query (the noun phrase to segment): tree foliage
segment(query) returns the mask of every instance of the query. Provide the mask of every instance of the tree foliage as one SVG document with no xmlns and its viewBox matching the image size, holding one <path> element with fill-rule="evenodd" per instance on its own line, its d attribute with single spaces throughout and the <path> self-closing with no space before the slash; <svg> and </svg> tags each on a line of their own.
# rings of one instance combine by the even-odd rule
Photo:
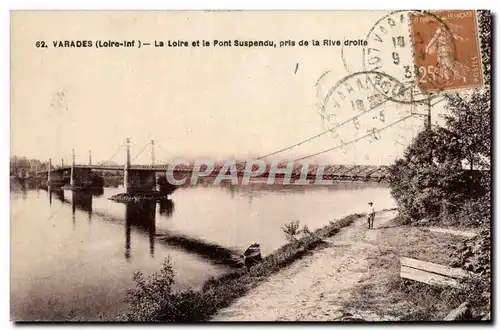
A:
<svg viewBox="0 0 500 331">
<path fill-rule="evenodd" d="M 397 202 L 403 218 L 407 220 L 419 220 L 426 217 L 435 218 L 444 213 L 449 213 L 454 211 L 458 202 L 462 199 L 467 189 L 467 184 L 463 177 L 463 173 L 460 161 L 456 156 L 458 148 L 456 143 L 447 144 L 443 142 L 450 138 L 450 133 L 441 127 L 433 130 L 425 130 L 418 134 L 406 150 L 403 158 L 396 161 L 390 169 L 390 177 L 391 193 Z"/>
<path fill-rule="evenodd" d="M 403 220 L 413 222 L 424 218 L 461 221 L 471 225 L 479 225 L 490 219 L 491 177 L 490 171 L 492 134 L 491 127 L 491 11 L 478 11 L 478 21 L 481 47 L 484 87 L 468 93 L 445 93 L 447 113 L 444 117 L 446 122 L 443 127 L 437 126 L 419 133 L 405 151 L 403 158 L 397 160 L 390 170 L 390 178 L 391 192 L 397 203 Z"/>
<path fill-rule="evenodd" d="M 39 160 L 35 159 L 29 159 L 25 157 L 21 157 L 14 155 L 10 159 L 10 176 L 23 176 L 29 174 L 33 174 L 37 171 L 35 170 L 42 171 L 46 170 L 48 166 L 48 162 L 43 162 Z"/>
<path fill-rule="evenodd" d="M 134 280 L 136 287 L 127 292 L 126 300 L 129 304 L 131 309 L 122 318 L 127 321 L 154 322 L 176 322 L 201 321 L 210 313 L 212 308 L 208 301 L 210 297 L 205 295 L 201 292 L 189 288 L 181 291 L 174 289 L 174 283 L 175 273 L 168 257 L 163 263 L 162 269 L 158 272 L 154 273 L 147 278 L 140 272 L 134 273 Z"/>
<path fill-rule="evenodd" d="M 285 234 L 287 240 L 292 243 L 294 242 L 298 242 L 301 237 L 307 236 L 311 234 L 311 232 L 307 226 L 308 225 L 304 225 L 302 229 L 300 229 L 300 222 L 299 220 L 295 220 L 287 224 L 284 224 L 281 228 Z"/>
</svg>

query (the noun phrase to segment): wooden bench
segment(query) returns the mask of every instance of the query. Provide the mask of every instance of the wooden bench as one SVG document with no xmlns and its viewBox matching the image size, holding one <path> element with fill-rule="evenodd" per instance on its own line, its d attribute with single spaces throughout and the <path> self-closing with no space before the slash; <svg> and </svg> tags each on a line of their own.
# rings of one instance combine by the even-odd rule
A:
<svg viewBox="0 0 500 331">
<path fill-rule="evenodd" d="M 469 276 L 468 272 L 459 268 L 452 268 L 448 266 L 438 264 L 414 259 L 406 257 L 401 257 L 400 262 L 401 268 L 400 277 L 413 280 L 435 286 L 447 286 L 458 287 L 461 280 Z"/>
</svg>

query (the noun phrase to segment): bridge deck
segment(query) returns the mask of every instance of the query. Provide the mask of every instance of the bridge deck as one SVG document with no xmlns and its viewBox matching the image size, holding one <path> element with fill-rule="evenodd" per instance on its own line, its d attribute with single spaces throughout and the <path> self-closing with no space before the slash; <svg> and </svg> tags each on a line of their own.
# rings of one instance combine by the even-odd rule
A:
<svg viewBox="0 0 500 331">
<path fill-rule="evenodd" d="M 369 178 L 378 179 L 387 177 L 388 173 L 388 166 L 364 165 L 328 165 L 324 167 L 323 177 L 334 178 L 356 179 L 360 178 L 371 179 Z M 74 168 L 82 169 L 103 170 L 120 171 L 124 171 L 125 167 L 124 165 L 83 165 L 77 164 Z M 147 165 L 131 165 L 129 169 L 136 171 L 150 171 L 165 172 L 169 168 L 169 164 L 160 164 L 155 166 Z M 193 166 L 182 165 L 178 165 L 175 169 L 176 172 L 189 172 L 193 170 Z M 51 172 L 70 171 L 71 166 L 65 166 L 52 169 Z M 239 174 L 244 173 L 245 165 L 243 164 L 237 164 L 237 170 Z M 316 173 L 317 166 L 312 166 L 309 171 L 309 175 L 315 175 Z M 294 174 L 300 174 L 300 168 L 294 168 Z M 46 174 L 48 171 L 42 171 L 38 174 Z M 219 170 L 220 166 L 215 168 Z"/>
</svg>

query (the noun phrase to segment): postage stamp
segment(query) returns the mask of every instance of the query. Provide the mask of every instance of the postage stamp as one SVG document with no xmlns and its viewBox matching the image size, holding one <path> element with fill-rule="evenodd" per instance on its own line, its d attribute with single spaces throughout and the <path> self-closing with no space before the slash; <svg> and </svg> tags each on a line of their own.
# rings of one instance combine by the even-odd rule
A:
<svg viewBox="0 0 500 331">
<path fill-rule="evenodd" d="M 431 13 L 442 20 L 446 25 L 447 29 L 437 20 L 431 16 L 415 15 L 410 14 L 410 21 L 415 67 L 419 86 L 425 91 L 446 90 L 465 88 L 476 88 L 482 86 L 483 82 L 480 51 L 475 10 L 454 10 L 452 11 L 439 11 Z"/>
</svg>

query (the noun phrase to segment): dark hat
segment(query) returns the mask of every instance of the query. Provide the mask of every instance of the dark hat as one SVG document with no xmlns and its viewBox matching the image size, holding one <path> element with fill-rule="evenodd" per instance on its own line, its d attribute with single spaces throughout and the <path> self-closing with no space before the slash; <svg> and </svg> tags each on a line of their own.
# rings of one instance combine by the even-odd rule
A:
<svg viewBox="0 0 500 331">
<path fill-rule="evenodd" d="M 373 202 L 370 201 L 368 204 L 371 205 L 373 205 Z"/>
</svg>

